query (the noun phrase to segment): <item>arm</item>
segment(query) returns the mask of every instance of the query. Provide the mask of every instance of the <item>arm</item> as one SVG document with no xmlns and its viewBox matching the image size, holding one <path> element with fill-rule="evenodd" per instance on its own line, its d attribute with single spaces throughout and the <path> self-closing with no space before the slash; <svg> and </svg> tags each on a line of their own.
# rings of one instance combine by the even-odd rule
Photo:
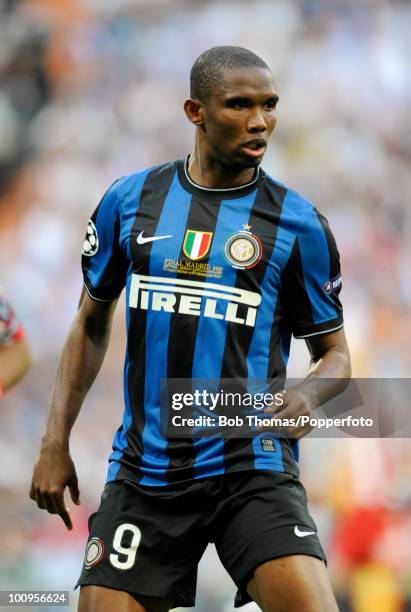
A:
<svg viewBox="0 0 411 612">
<path fill-rule="evenodd" d="M 314 409 L 340 393 L 348 386 L 351 373 L 349 353 L 343 329 L 343 310 L 339 296 L 342 286 L 341 277 L 340 258 L 335 240 L 326 218 L 314 208 L 309 208 L 306 212 L 304 223 L 300 226 L 289 258 L 282 274 L 282 291 L 281 295 L 284 305 L 284 313 L 295 338 L 304 338 L 311 354 L 311 363 L 306 378 L 300 383 L 287 391 L 282 408 L 276 415 L 280 418 L 295 419 L 301 416 L 311 416 Z M 309 424 L 303 428 L 281 428 L 281 432 L 299 438 L 313 428 Z"/>
<path fill-rule="evenodd" d="M 351 374 L 350 356 L 343 328 L 335 332 L 327 334 L 321 334 L 307 338 L 306 342 L 311 354 L 311 362 L 307 376 L 302 382 L 287 391 L 283 405 L 280 411 L 276 413 L 276 417 L 283 419 L 298 418 L 298 416 L 312 416 L 314 410 L 320 405 L 344 391 L 348 384 Z M 312 427 L 308 425 L 303 428 L 286 431 L 288 434 L 292 433 L 293 437 L 301 437 L 310 431 Z M 273 412 L 270 408 L 264 412 Z"/>
<path fill-rule="evenodd" d="M 349 351 L 343 329 L 336 332 L 328 334 L 322 334 L 306 339 L 306 343 L 309 349 L 311 356 L 311 361 L 309 370 L 306 379 L 300 386 L 300 391 L 309 398 L 311 395 L 311 403 L 314 408 L 327 401 L 345 389 L 351 376 L 351 368 Z M 322 381 L 320 385 L 314 383 L 319 379 L 327 379 Z"/>
<path fill-rule="evenodd" d="M 9 345 L 0 346 L 0 398 L 3 391 L 7 391 L 15 385 L 17 384 L 27 371 L 31 363 L 30 354 L 27 343 L 23 338 Z"/>
<path fill-rule="evenodd" d="M 39 456 L 34 468 L 30 492 L 30 496 L 39 507 L 51 513 L 60 515 L 68 529 L 72 529 L 72 523 L 64 499 L 64 491 L 67 485 L 74 503 L 79 504 L 79 492 L 76 471 L 69 452 L 69 439 L 71 430 L 81 408 L 84 399 L 102 365 L 109 340 L 113 315 L 117 300 L 106 302 L 92 300 L 83 289 L 78 310 L 64 347 L 57 371 L 51 402 L 46 430 L 42 440 Z"/>
</svg>

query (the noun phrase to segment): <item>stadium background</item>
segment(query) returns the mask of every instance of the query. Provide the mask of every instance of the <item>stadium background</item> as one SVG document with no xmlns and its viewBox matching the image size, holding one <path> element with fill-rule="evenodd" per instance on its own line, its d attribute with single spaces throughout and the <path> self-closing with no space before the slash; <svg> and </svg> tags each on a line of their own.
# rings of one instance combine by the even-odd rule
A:
<svg viewBox="0 0 411 612">
<path fill-rule="evenodd" d="M 165 0 L 0 0 L 0 185 L 0 280 L 25 325 L 35 361 L 22 385 L 1 402 L 0 545 L 0 589 L 71 589 L 79 573 L 87 532 L 87 516 L 95 509 L 103 485 L 112 437 L 122 415 L 121 375 L 124 346 L 123 304 L 118 308 L 109 351 L 98 380 L 88 398 L 72 435 L 71 449 L 78 472 L 83 505 L 73 509 L 75 532 L 68 533 L 60 520 L 37 509 L 28 498 L 29 481 L 44 424 L 56 364 L 81 291 L 80 254 L 88 218 L 106 187 L 118 176 L 189 153 L 194 134 L 182 111 L 192 61 L 206 48 L 220 44 L 236 44 L 252 48 L 272 66 L 280 94 L 279 123 L 263 165 L 274 176 L 305 194 L 328 216 L 341 251 L 346 329 L 352 354 L 354 374 L 359 377 L 409 377 L 411 373 L 411 313 L 410 114 L 411 92 L 409 70 L 411 12 L 409 2 L 382 0 L 169 1 Z M 308 440 L 303 443 L 302 475 L 330 562 L 329 567 L 342 610 L 389 612 L 411 608 L 411 446 L 409 440 Z M 211 547 L 200 567 L 197 611 L 231 612 L 234 589 Z M 295 347 L 289 374 L 303 375 L 308 354 L 301 340 Z M 75 610 L 76 592 L 70 609 Z"/>
</svg>

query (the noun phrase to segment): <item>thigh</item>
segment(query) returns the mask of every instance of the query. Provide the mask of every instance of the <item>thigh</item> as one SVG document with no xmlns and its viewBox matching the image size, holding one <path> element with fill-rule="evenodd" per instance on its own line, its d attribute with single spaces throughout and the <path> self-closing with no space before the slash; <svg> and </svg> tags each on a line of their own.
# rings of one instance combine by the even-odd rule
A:
<svg viewBox="0 0 411 612">
<path fill-rule="evenodd" d="M 240 605 L 251 601 L 247 587 L 257 568 L 272 560 L 293 556 L 312 557 L 322 565 L 326 558 L 318 537 L 315 524 L 308 511 L 305 489 L 296 477 L 282 473 L 257 471 L 227 476 L 227 488 L 217 516 L 215 544 L 222 563 L 238 587 L 236 604 Z"/>
<path fill-rule="evenodd" d="M 254 575 L 247 587 L 248 592 L 251 596 L 265 612 L 293 612 L 297 610 L 301 612 L 339 612 L 331 586 L 327 570 L 324 562 L 317 558 L 303 555 L 293 555 L 268 561 L 256 568 Z"/>
<path fill-rule="evenodd" d="M 89 585 L 100 586 L 115 591 L 127 593 L 141 602 L 143 598 L 159 597 L 169 602 L 171 606 L 194 606 L 198 563 L 208 543 L 208 535 L 201 523 L 201 512 L 197 508 L 187 511 L 192 502 L 194 485 L 184 488 L 175 486 L 162 490 L 143 488 L 125 481 L 106 484 L 99 510 L 89 518 L 89 534 L 82 571 L 77 586 L 85 587 Z M 121 597 L 115 592 L 110 597 Z"/>
<path fill-rule="evenodd" d="M 168 601 L 161 598 L 157 598 L 139 597 L 139 600 L 127 592 L 100 586 L 89 585 L 81 587 L 80 595 L 79 599 L 78 612 L 113 612 L 113 610 L 124 612 L 168 612 L 171 606 Z"/>
</svg>

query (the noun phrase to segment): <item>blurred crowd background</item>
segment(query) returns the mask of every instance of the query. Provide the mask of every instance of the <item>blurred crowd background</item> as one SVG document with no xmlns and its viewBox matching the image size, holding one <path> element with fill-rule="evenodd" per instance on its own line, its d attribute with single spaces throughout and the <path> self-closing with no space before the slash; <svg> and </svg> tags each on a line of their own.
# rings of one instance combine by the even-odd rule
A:
<svg viewBox="0 0 411 612">
<path fill-rule="evenodd" d="M 410 132 L 411 80 L 409 71 L 411 6 L 407 0 L 115 0 L 0 0 L 0 281 L 25 326 L 35 362 L 22 385 L 0 402 L 0 543 L 0 589 L 72 589 L 79 574 L 87 533 L 87 519 L 97 506 L 105 478 L 112 438 L 122 416 L 121 375 L 124 346 L 124 304 L 119 305 L 107 358 L 73 431 L 71 449 L 79 477 L 82 505 L 73 510 L 74 532 L 66 532 L 61 520 L 37 509 L 27 496 L 32 469 L 46 417 L 54 370 L 81 292 L 80 254 L 88 218 L 106 188 L 118 176 L 188 154 L 194 133 L 181 108 L 188 94 L 188 72 L 195 58 L 207 48 L 221 44 L 244 45 L 261 55 L 272 68 L 280 94 L 279 123 L 262 166 L 273 176 L 305 194 L 328 217 L 341 253 L 346 327 L 356 377 L 411 377 L 411 293 Z M 308 440 L 302 442 L 302 476 L 329 560 L 331 576 L 343 612 L 394 612 L 411 609 L 411 445 L 409 439 Z M 234 588 L 210 547 L 200 566 L 197 611 L 232 612 Z M 302 341 L 294 343 L 289 374 L 303 376 L 309 357 Z M 75 610 L 76 592 L 70 609 Z"/>
</svg>

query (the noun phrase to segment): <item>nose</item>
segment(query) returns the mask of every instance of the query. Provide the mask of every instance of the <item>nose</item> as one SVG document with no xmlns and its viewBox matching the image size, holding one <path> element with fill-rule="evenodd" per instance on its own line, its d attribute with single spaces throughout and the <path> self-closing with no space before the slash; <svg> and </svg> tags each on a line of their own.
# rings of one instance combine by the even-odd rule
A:
<svg viewBox="0 0 411 612">
<path fill-rule="evenodd" d="M 257 107 L 251 113 L 249 118 L 247 127 L 249 132 L 253 133 L 257 133 L 264 132 L 268 127 L 266 118 L 263 110 Z"/>
</svg>

